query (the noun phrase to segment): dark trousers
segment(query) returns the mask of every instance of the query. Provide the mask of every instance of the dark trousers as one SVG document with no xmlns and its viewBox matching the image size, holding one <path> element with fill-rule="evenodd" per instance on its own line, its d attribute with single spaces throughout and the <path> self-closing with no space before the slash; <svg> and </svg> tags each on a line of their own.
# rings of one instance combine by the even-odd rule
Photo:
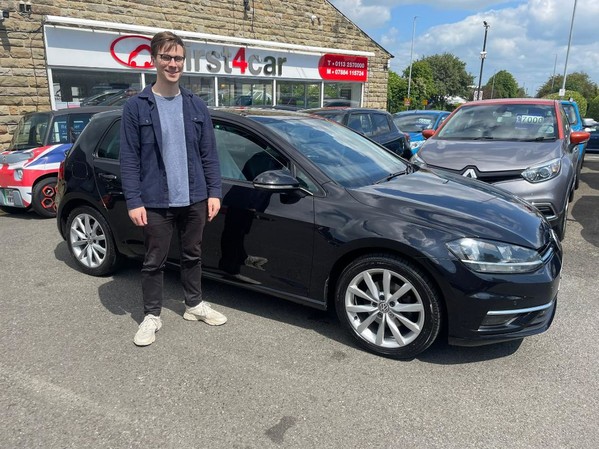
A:
<svg viewBox="0 0 599 449">
<path fill-rule="evenodd" d="M 203 232 L 207 217 L 207 200 L 184 207 L 174 207 L 166 209 L 147 209 L 147 224 L 144 228 L 145 257 L 141 272 L 144 307 L 144 314 L 160 315 L 163 299 L 163 272 L 167 258 L 174 229 L 177 229 L 180 250 L 181 280 L 184 291 L 186 306 L 193 307 L 202 302 L 201 277 L 202 273 L 201 260 L 201 246 Z"/>
</svg>

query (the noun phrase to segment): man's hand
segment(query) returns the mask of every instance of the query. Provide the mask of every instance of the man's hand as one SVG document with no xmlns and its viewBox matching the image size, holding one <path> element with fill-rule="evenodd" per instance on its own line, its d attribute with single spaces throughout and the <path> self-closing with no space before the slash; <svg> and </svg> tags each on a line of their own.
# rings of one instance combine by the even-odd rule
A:
<svg viewBox="0 0 599 449">
<path fill-rule="evenodd" d="M 142 206 L 128 211 L 129 216 L 133 223 L 137 226 L 143 226 L 147 225 L 147 215 L 145 207 Z"/>
<path fill-rule="evenodd" d="M 218 198 L 208 198 L 207 202 L 208 216 L 208 221 L 211 221 L 218 213 L 220 209 L 220 199 Z"/>
</svg>

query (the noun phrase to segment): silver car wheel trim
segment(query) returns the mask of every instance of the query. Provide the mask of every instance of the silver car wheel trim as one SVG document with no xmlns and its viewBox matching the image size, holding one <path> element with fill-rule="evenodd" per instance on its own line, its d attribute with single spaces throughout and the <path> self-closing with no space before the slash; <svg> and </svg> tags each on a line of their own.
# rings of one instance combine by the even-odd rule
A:
<svg viewBox="0 0 599 449">
<path fill-rule="evenodd" d="M 381 347 L 390 348 L 403 347 L 413 342 L 421 333 L 425 318 L 425 309 L 421 298 L 413 284 L 404 277 L 390 270 L 384 269 L 372 269 L 361 272 L 353 278 L 348 287 L 345 296 L 345 309 L 350 322 L 355 332 L 366 341 Z"/>
<path fill-rule="evenodd" d="M 76 258 L 80 263 L 89 268 L 95 268 L 99 266 L 104 262 L 106 255 L 106 238 L 100 225 L 94 217 L 88 214 L 82 214 L 75 217 L 70 228 L 70 241 L 72 250 Z"/>
</svg>

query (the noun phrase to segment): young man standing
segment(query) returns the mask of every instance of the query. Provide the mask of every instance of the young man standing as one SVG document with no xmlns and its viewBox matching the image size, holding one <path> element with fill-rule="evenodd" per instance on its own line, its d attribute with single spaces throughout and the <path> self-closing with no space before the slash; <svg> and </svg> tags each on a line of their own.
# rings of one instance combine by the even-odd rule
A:
<svg viewBox="0 0 599 449">
<path fill-rule="evenodd" d="M 162 326 L 160 315 L 163 298 L 163 271 L 167 257 L 173 230 L 177 229 L 181 253 L 181 281 L 184 289 L 186 310 L 183 316 L 185 320 L 201 320 L 211 325 L 223 325 L 227 318 L 202 301 L 201 278 L 201 245 L 204 226 L 216 216 L 220 208 L 221 188 L 220 170 L 212 123 L 206 104 L 191 92 L 179 85 L 185 58 L 185 48 L 181 39 L 173 33 L 164 31 L 156 34 L 151 41 L 151 58 L 157 72 L 157 81 L 127 101 L 123 109 L 120 152 L 122 185 L 130 218 L 136 226 L 143 227 L 145 243 L 145 256 L 142 268 L 142 289 L 145 317 L 133 339 L 137 346 L 147 346 L 154 342 L 156 333 Z"/>
</svg>

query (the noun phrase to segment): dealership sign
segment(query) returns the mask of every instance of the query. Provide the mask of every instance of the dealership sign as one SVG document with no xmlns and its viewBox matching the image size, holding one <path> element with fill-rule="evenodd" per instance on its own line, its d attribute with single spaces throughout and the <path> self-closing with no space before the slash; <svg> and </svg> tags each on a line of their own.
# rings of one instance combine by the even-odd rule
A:
<svg viewBox="0 0 599 449">
<path fill-rule="evenodd" d="M 274 78 L 360 82 L 367 82 L 368 57 L 337 54 L 325 54 L 314 52 L 300 52 L 190 41 L 184 39 L 186 54 L 184 73 L 260 78 Z M 150 47 L 151 39 L 146 36 L 134 34 L 119 34 L 115 32 L 46 26 L 45 31 L 45 40 L 49 67 L 85 68 L 113 70 L 154 70 Z"/>
<path fill-rule="evenodd" d="M 348 81 L 364 82 L 367 81 L 368 61 L 366 57 L 331 54 L 326 54 L 320 58 L 318 66 L 320 76 L 325 80 Z"/>
</svg>

